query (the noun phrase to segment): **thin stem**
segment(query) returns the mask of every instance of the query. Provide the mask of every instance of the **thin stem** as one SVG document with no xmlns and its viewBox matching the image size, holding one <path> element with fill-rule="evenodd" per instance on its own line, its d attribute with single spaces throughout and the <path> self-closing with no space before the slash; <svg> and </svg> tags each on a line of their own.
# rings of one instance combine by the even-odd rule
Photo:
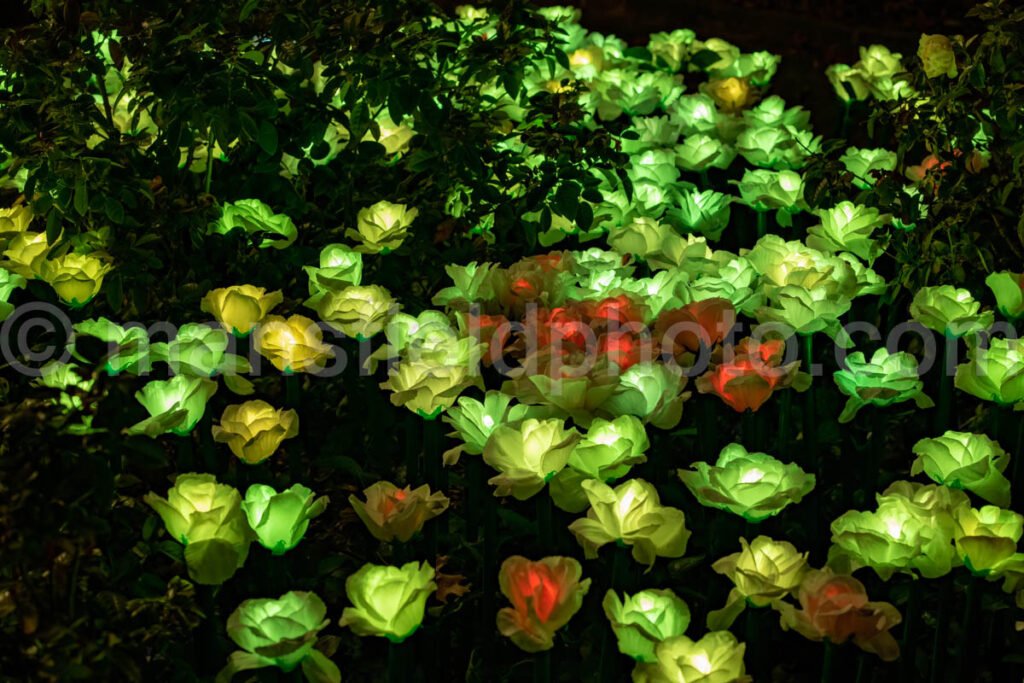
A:
<svg viewBox="0 0 1024 683">
<path fill-rule="evenodd" d="M 833 643 L 826 638 L 824 641 L 824 650 L 822 664 L 821 683 L 830 683 L 832 677 L 832 673 L 835 647 Z"/>
<path fill-rule="evenodd" d="M 940 592 L 938 602 L 939 609 L 932 648 L 931 668 L 929 680 L 930 683 L 942 683 L 946 678 L 947 640 L 950 622 L 951 605 L 953 597 L 952 590 L 953 585 L 951 577 L 947 576 L 940 579 Z"/>
<path fill-rule="evenodd" d="M 756 211 L 757 219 L 757 234 L 758 240 L 767 234 L 767 212 L 763 211 Z"/>
<path fill-rule="evenodd" d="M 388 683 L 407 683 L 407 677 L 405 673 L 405 657 L 400 649 L 403 645 L 396 643 L 390 642 L 388 652 Z"/>
<path fill-rule="evenodd" d="M 700 176 L 701 186 L 701 191 L 706 190 L 711 188 L 708 172 L 705 168 L 699 172 Z"/>
<path fill-rule="evenodd" d="M 846 139 L 849 131 L 851 108 L 851 104 L 848 100 L 843 102 L 843 109 L 839 135 L 840 139 Z"/>
<path fill-rule="evenodd" d="M 974 646 L 979 638 L 975 632 L 980 595 L 979 586 L 980 582 L 973 577 L 969 577 L 966 589 L 962 634 L 963 638 L 960 644 L 960 652 L 957 667 L 957 673 L 955 680 L 959 681 L 968 680 L 966 673 L 970 664 L 974 661 Z"/>
<path fill-rule="evenodd" d="M 903 680 L 911 680 L 915 672 L 915 661 L 917 630 L 921 597 L 921 580 L 915 580 L 911 583 L 908 602 L 903 621 L 904 629 L 900 652 L 900 667 Z"/>
<path fill-rule="evenodd" d="M 552 550 L 553 536 L 552 501 L 550 496 L 546 490 L 542 490 L 536 497 L 536 513 L 537 535 L 538 541 L 543 548 L 545 553 Z"/>
<path fill-rule="evenodd" d="M 204 185 L 204 190 L 206 194 L 210 193 L 211 189 L 214 160 L 215 136 L 212 126 L 210 126 L 208 135 L 207 146 L 207 164 Z"/>
<path fill-rule="evenodd" d="M 803 344 L 805 371 L 812 376 L 812 383 L 805 393 L 805 403 L 803 419 L 803 434 L 806 446 L 806 456 L 813 459 L 818 464 L 816 459 L 817 453 L 816 412 L 817 406 L 815 393 L 815 386 L 813 382 L 814 370 L 813 353 L 814 355 L 813 334 L 808 334 L 801 337 L 802 344 Z"/>
<path fill-rule="evenodd" d="M 606 683 L 612 683 L 617 681 L 616 672 L 616 664 L 617 648 L 616 639 L 611 628 L 607 623 L 603 623 L 600 657 L 601 682 Z M 623 574 L 628 572 L 628 561 L 627 550 L 616 545 L 612 550 L 613 558 L 612 569 L 608 587 L 609 590 L 616 590 Z M 625 585 L 620 589 L 625 591 Z M 601 620 L 605 622 L 602 615 Z"/>
<path fill-rule="evenodd" d="M 534 662 L 534 679 L 535 683 L 550 683 L 551 679 L 551 654 L 549 650 L 536 655 Z"/>
</svg>

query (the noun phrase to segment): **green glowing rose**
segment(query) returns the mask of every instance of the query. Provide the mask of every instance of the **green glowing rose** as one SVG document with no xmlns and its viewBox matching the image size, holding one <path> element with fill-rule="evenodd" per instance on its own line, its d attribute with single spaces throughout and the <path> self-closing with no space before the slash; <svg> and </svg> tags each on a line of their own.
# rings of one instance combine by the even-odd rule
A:
<svg viewBox="0 0 1024 683">
<path fill-rule="evenodd" d="M 765 294 L 762 287 L 755 287 L 759 279 L 759 274 L 748 259 L 743 257 L 736 257 L 721 265 L 715 274 L 702 276 L 687 285 L 690 298 L 694 301 L 701 301 L 712 298 L 721 298 L 729 300 L 738 311 L 753 318 L 756 311 L 765 304 Z"/>
<path fill-rule="evenodd" d="M 240 493 L 233 487 L 217 483 L 214 475 L 188 473 L 179 475 L 165 499 L 151 492 L 144 495 L 144 501 L 156 511 L 163 521 L 170 536 L 185 547 L 184 558 L 191 578 L 198 583 L 206 585 L 219 585 L 230 579 L 246 560 L 253 535 L 242 510 Z"/>
<path fill-rule="evenodd" d="M 369 207 L 360 210 L 357 217 L 357 230 L 348 229 L 345 234 L 350 238 L 361 242 L 356 251 L 364 253 L 377 253 L 386 254 L 399 247 L 407 236 L 409 228 L 418 215 L 418 208 L 409 209 L 405 204 L 397 204 L 386 201 L 381 201 Z"/>
<path fill-rule="evenodd" d="M 284 299 L 281 290 L 267 293 L 265 289 L 249 285 L 236 285 L 229 287 L 210 290 L 201 301 L 201 310 L 211 314 L 228 331 L 237 337 L 247 336 L 268 314 L 276 306 Z"/>
<path fill-rule="evenodd" d="M 776 95 L 772 95 L 762 100 L 754 107 L 742 113 L 743 119 L 749 127 L 755 128 L 760 127 L 777 127 L 790 126 L 797 130 L 810 130 L 810 112 L 799 106 L 787 108 L 786 103 L 782 98 Z"/>
<path fill-rule="evenodd" d="M 815 486 L 815 475 L 805 473 L 796 463 L 785 464 L 766 453 L 749 453 L 741 444 L 733 443 L 722 450 L 714 466 L 699 461 L 691 465 L 696 471 L 678 469 L 677 475 L 702 505 L 723 509 L 756 523 L 775 515 L 791 503 L 799 503 Z"/>
<path fill-rule="evenodd" d="M 455 310 L 469 310 L 471 303 L 489 301 L 494 297 L 493 284 L 490 275 L 494 264 L 488 263 L 479 264 L 474 261 L 464 266 L 453 264 L 445 265 L 445 271 L 452 281 L 453 286 L 442 289 L 431 299 L 434 306 L 442 306 Z"/>
<path fill-rule="evenodd" d="M 654 59 L 663 61 L 668 68 L 673 71 L 679 71 L 684 62 L 689 58 L 690 48 L 696 39 L 696 35 L 691 29 L 678 29 L 670 32 L 660 32 L 650 34 L 647 48 Z"/>
<path fill-rule="evenodd" d="M 125 430 L 127 434 L 143 434 L 154 438 L 168 432 L 181 436 L 187 436 L 203 416 L 207 402 L 217 390 L 218 384 L 210 379 L 193 377 L 185 375 L 177 375 L 168 380 L 150 380 L 140 391 L 136 392 L 135 397 L 149 413 L 150 417 Z"/>
<path fill-rule="evenodd" d="M 315 648 L 319 632 L 329 624 L 325 603 L 313 592 L 291 591 L 276 599 L 250 599 L 243 602 L 227 619 L 227 634 L 242 649 L 231 654 L 227 665 L 217 676 L 216 683 L 227 683 L 235 675 L 243 671 L 275 667 L 286 673 L 293 671 L 300 666 L 309 683 L 340 683 L 341 677 L 337 666 Z"/>
<path fill-rule="evenodd" d="M 0 262 L 5 269 L 18 274 L 27 279 L 40 278 L 43 264 L 52 246 L 47 240 L 46 232 L 23 232 L 17 234 L 11 239 L 3 253 L 4 261 Z"/>
<path fill-rule="evenodd" d="M 598 418 L 591 423 L 584 437 L 577 445 L 570 456 L 566 468 L 559 472 L 550 482 L 550 494 L 558 507 L 569 512 L 578 513 L 586 509 L 589 503 L 582 486 L 583 480 L 594 479 L 610 482 L 625 476 L 632 466 L 646 461 L 644 453 L 650 445 L 643 424 L 636 416 L 624 415 L 609 421 Z"/>
<path fill-rule="evenodd" d="M 631 254 L 644 260 L 648 255 L 659 252 L 663 242 L 670 229 L 653 218 L 639 217 L 628 223 L 610 230 L 607 239 L 610 247 L 620 254 L 624 255 Z"/>
<path fill-rule="evenodd" d="M 362 284 L 363 255 L 342 244 L 329 244 L 322 249 L 319 256 L 319 267 L 306 266 L 302 267 L 309 279 L 309 292 L 311 296 L 327 291 L 339 291 L 349 286 Z"/>
<path fill-rule="evenodd" d="M 462 453 L 473 455 L 481 455 L 490 436 L 497 427 L 508 422 L 514 422 L 523 418 L 522 413 L 526 411 L 526 406 L 517 406 L 510 408 L 512 397 L 499 391 L 487 391 L 482 402 L 471 397 L 461 396 L 457 401 L 457 405 L 448 410 L 442 420 L 456 430 L 447 435 L 462 440 L 461 444 L 444 453 L 444 461 L 446 465 L 456 464 Z"/>
<path fill-rule="evenodd" d="M 378 285 L 357 286 L 353 285 L 338 291 L 327 290 L 313 296 L 306 301 L 305 305 L 315 310 L 319 318 L 328 325 L 348 336 L 363 342 L 382 331 L 389 317 L 398 305 L 387 289 Z"/>
<path fill-rule="evenodd" d="M 734 77 L 748 79 L 754 86 L 763 87 L 769 85 L 777 70 L 778 66 L 781 61 L 781 56 L 764 51 L 740 54 L 729 67 L 717 70 L 713 73 L 714 78 Z"/>
<path fill-rule="evenodd" d="M 890 222 L 892 218 L 891 214 L 880 214 L 878 209 L 843 201 L 834 207 L 814 211 L 821 221 L 820 225 L 810 227 L 808 231 L 807 246 L 827 252 L 850 252 L 870 265 L 882 253 L 883 245 L 871 237 L 874 231 Z"/>
<path fill-rule="evenodd" d="M 887 580 L 897 571 L 910 573 L 919 572 L 927 579 L 946 575 L 952 568 L 955 558 L 952 545 L 953 523 L 952 514 L 956 507 L 967 504 L 964 493 L 947 489 L 940 494 L 934 490 L 942 487 L 910 487 L 899 482 L 878 497 L 878 508 L 874 511 L 848 511 L 832 522 L 832 546 L 828 564 L 842 566 L 847 563 L 850 570 L 863 566 L 871 567 L 883 580 Z"/>
<path fill-rule="evenodd" d="M 447 315 L 440 311 L 428 309 L 415 316 L 399 312 L 391 316 L 384 328 L 387 343 L 376 350 L 369 358 L 365 366 L 375 372 L 377 362 L 397 358 L 408 360 L 427 361 L 439 364 L 474 364 L 478 361 L 481 347 L 473 337 L 460 335 L 452 325 Z"/>
<path fill-rule="evenodd" d="M 757 211 L 779 210 L 778 216 L 799 212 L 803 205 L 804 182 L 802 176 L 794 171 L 785 170 L 779 171 L 757 169 L 746 171 L 741 180 L 736 183 L 740 194 L 740 201 Z"/>
<path fill-rule="evenodd" d="M 794 334 L 808 335 L 823 331 L 834 339 L 840 346 L 849 346 L 850 342 L 842 329 L 839 318 L 849 311 L 852 304 L 851 300 L 844 296 L 832 294 L 825 288 L 806 289 L 796 285 L 787 285 L 771 293 L 769 304 L 757 310 L 756 316 L 759 323 L 779 323 L 791 329 Z"/>
<path fill-rule="evenodd" d="M 736 155 L 727 153 L 722 142 L 705 134 L 696 134 L 685 137 L 675 148 L 675 163 L 685 171 L 696 172 L 703 171 L 712 166 L 723 168 L 729 164 L 721 166 L 716 163 L 721 156 L 728 156 L 728 162 Z"/>
<path fill-rule="evenodd" d="M 661 642 L 669 638 L 683 635 L 690 622 L 689 606 L 670 589 L 646 589 L 631 595 L 626 594 L 620 599 L 614 590 L 608 589 L 602 603 L 604 612 L 616 637 L 619 651 L 639 662 L 651 663 L 656 661 L 655 648 Z"/>
<path fill-rule="evenodd" d="M 574 428 L 566 429 L 563 420 L 555 418 L 542 420 L 531 418 L 516 424 L 501 424 L 494 429 L 486 443 L 482 455 L 484 462 L 501 473 L 487 481 L 496 487 L 495 496 L 511 495 L 519 500 L 526 500 L 542 490 L 545 484 L 565 467 L 572 452 L 581 436 Z"/>
<path fill-rule="evenodd" d="M 166 362 L 174 373 L 198 377 L 211 377 L 219 373 L 234 375 L 249 372 L 251 368 L 247 360 L 239 355 L 226 353 L 230 344 L 228 334 L 220 328 L 198 323 L 188 323 L 179 328 L 173 341 L 166 343 L 160 342 L 152 344 L 152 360 Z"/>
<path fill-rule="evenodd" d="M 306 533 L 310 520 L 322 514 L 330 499 L 324 495 L 316 499 L 314 492 L 301 484 L 295 484 L 288 489 L 279 493 L 269 486 L 256 484 L 249 487 L 244 500 L 241 505 L 250 526 L 255 533 L 259 543 L 276 555 L 281 555 L 295 547 Z"/>
<path fill-rule="evenodd" d="M 666 186 L 675 182 L 680 177 L 680 172 L 676 165 L 679 158 L 670 150 L 655 149 L 646 151 L 631 157 L 628 172 L 630 178 L 634 183 L 642 181 L 649 181 Z"/>
<path fill-rule="evenodd" d="M 655 651 L 657 662 L 652 664 L 639 664 L 634 670 L 633 683 L 747 683 L 751 680 L 745 673 L 743 658 L 746 646 L 728 631 L 711 631 L 696 642 L 683 635 L 669 638 L 656 646 Z"/>
<path fill-rule="evenodd" d="M 996 298 L 998 310 L 1007 318 L 1014 321 L 1024 318 L 1024 274 L 1013 273 L 1005 271 L 988 275 L 985 282 Z"/>
<path fill-rule="evenodd" d="M 1008 567 L 1020 571 L 1024 556 L 1016 552 L 1018 542 L 1024 532 L 1024 516 L 1010 510 L 1005 510 L 993 504 L 977 509 L 967 506 L 956 509 L 954 541 L 957 554 L 971 573 L 981 576 L 996 574 Z"/>
<path fill-rule="evenodd" d="M 284 250 L 296 241 L 298 234 L 297 228 L 291 218 L 284 214 L 275 214 L 268 205 L 257 199 L 242 199 L 235 202 L 227 202 L 223 205 L 221 217 L 209 226 L 209 232 L 225 235 L 236 229 L 241 229 L 261 248 L 271 247 Z"/>
<path fill-rule="evenodd" d="M 872 79 L 891 77 L 904 70 L 901 60 L 903 56 L 899 53 L 893 53 L 885 46 L 876 44 L 865 47 L 859 47 L 860 59 L 858 63 L 860 69 L 864 72 L 866 76 Z"/>
<path fill-rule="evenodd" d="M 340 622 L 341 627 L 349 627 L 357 636 L 375 636 L 386 637 L 391 642 L 400 643 L 414 634 L 421 624 L 424 617 L 426 601 L 436 589 L 434 568 L 427 563 L 410 562 L 400 567 L 376 565 L 368 563 L 346 579 L 346 593 L 353 606 L 344 609 Z"/>
<path fill-rule="evenodd" d="M 715 572 L 727 576 L 734 584 L 724 608 L 710 612 L 707 618 L 707 627 L 712 630 L 727 630 L 748 604 L 755 607 L 772 605 L 798 589 L 808 569 L 806 553 L 800 554 L 792 544 L 784 541 L 775 541 L 766 536 L 758 536 L 749 545 L 745 538 L 740 538 L 741 551 L 717 560 L 712 566 Z"/>
<path fill-rule="evenodd" d="M 656 557 L 678 558 L 684 555 L 691 532 L 686 528 L 682 510 L 661 505 L 657 489 L 651 484 L 641 479 L 631 479 L 613 488 L 600 481 L 592 479 L 581 484 L 591 505 L 585 518 L 578 519 L 569 525 L 569 529 L 583 548 L 587 559 L 595 559 L 601 547 L 609 543 L 621 543 L 632 547 L 632 556 L 636 561 L 649 567 L 654 565 Z"/>
<path fill-rule="evenodd" d="M 964 489 L 972 492 L 987 501 L 1003 508 L 1010 504 L 1010 482 L 1003 474 L 1011 457 L 1001 446 L 986 435 L 952 431 L 947 431 L 940 437 L 923 439 L 914 445 L 913 452 L 918 456 L 911 468 L 912 476 L 925 472 L 933 481 L 955 489 Z"/>
<path fill-rule="evenodd" d="M 682 134 L 687 136 L 701 133 L 712 134 L 717 131 L 719 116 L 714 100 L 708 95 L 699 93 L 681 96 L 671 108 L 673 120 L 682 127 Z"/>
<path fill-rule="evenodd" d="M 954 385 L 960 390 L 982 399 L 1006 406 L 1015 405 L 1019 407 L 1024 401 L 1024 343 L 1019 339 L 991 338 L 985 346 L 977 345 L 968 349 L 968 362 L 957 367 Z"/>
<path fill-rule="evenodd" d="M 980 312 L 981 304 L 975 300 L 969 290 L 956 288 L 947 285 L 932 287 L 924 287 L 917 292 L 910 306 L 910 312 L 915 321 L 936 332 L 958 338 L 988 329 L 994 323 L 994 314 L 990 311 Z"/>
<path fill-rule="evenodd" d="M 104 370 L 111 375 L 116 375 L 123 371 L 136 372 L 148 372 L 151 368 L 150 344 L 148 334 L 144 327 L 136 326 L 122 327 L 105 318 L 101 317 L 74 324 L 73 329 L 78 334 L 97 338 L 116 347 L 114 351 L 106 356 Z"/>
<path fill-rule="evenodd" d="M 806 153 L 798 143 L 798 139 L 784 126 L 771 126 L 760 125 L 747 128 L 741 132 L 736 141 L 737 152 L 750 164 L 760 168 L 777 170 L 798 168 L 803 165 Z"/>
<path fill-rule="evenodd" d="M 618 138 L 623 152 L 632 155 L 654 149 L 668 148 L 675 144 L 681 134 L 681 124 L 668 116 L 650 116 L 648 117 L 634 117 L 628 131 L 636 135 L 635 139 L 624 137 Z"/>
<path fill-rule="evenodd" d="M 849 147 L 839 159 L 853 176 L 853 185 L 859 189 L 868 189 L 877 183 L 874 171 L 891 172 L 895 170 L 897 163 L 897 153 L 881 148 L 871 149 L 865 148 Z"/>
<path fill-rule="evenodd" d="M 844 359 L 845 368 L 834 373 L 834 380 L 841 393 L 849 397 L 839 420 L 842 425 L 852 421 L 860 409 L 868 405 L 882 407 L 913 400 L 919 409 L 934 407 L 933 401 L 923 393 L 924 384 L 920 377 L 917 359 L 905 352 L 889 353 L 885 347 L 876 350 L 868 362 L 862 352 L 854 352 Z"/>
<path fill-rule="evenodd" d="M 451 365 L 440 364 L 432 361 L 403 360 L 390 369 L 387 381 L 380 384 L 381 388 L 391 391 L 390 402 L 396 406 L 403 406 L 426 419 L 434 419 L 453 404 L 461 392 L 472 385 L 482 388 L 482 381 L 476 367 L 470 367 L 465 364 Z"/>
<path fill-rule="evenodd" d="M 619 377 L 619 382 L 614 392 L 602 407 L 614 416 L 633 415 L 650 424 L 661 429 L 670 429 L 677 425 L 681 418 L 684 401 L 690 397 L 690 393 L 683 390 L 688 379 L 678 368 L 651 361 L 634 364 Z"/>
<path fill-rule="evenodd" d="M 699 191 L 695 189 L 684 193 L 679 198 L 679 206 L 668 210 L 665 217 L 674 225 L 687 231 L 694 231 L 713 241 L 720 239 L 722 234 L 729 223 L 732 197 L 713 190 Z"/>
</svg>

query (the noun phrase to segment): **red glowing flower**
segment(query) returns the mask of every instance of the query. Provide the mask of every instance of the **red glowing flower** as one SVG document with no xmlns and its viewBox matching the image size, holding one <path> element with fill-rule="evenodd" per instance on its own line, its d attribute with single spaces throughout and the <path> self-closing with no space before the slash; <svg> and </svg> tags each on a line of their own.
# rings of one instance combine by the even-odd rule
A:
<svg viewBox="0 0 1024 683">
<path fill-rule="evenodd" d="M 778 607 L 781 615 L 780 623 L 784 629 L 792 628 L 813 641 L 827 638 L 834 643 L 842 643 L 852 638 L 861 649 L 876 654 L 885 661 L 895 660 L 899 655 L 899 646 L 889 630 L 901 622 L 901 615 L 892 604 L 881 602 L 869 602 L 864 585 L 853 577 L 812 570 L 803 581 L 800 587 L 798 597 L 801 607 L 800 611 L 787 603 L 780 603 Z"/>
<path fill-rule="evenodd" d="M 709 348 L 722 341 L 735 324 L 736 312 L 731 302 L 722 298 L 712 298 L 701 301 L 695 301 L 681 308 L 666 310 L 659 315 L 654 326 L 655 337 L 664 351 L 669 351 L 676 357 L 685 352 L 695 353 L 700 351 L 701 347 Z"/>
<path fill-rule="evenodd" d="M 738 412 L 749 410 L 756 412 L 768 399 L 775 390 L 788 387 L 798 380 L 800 361 L 794 361 L 785 365 L 780 365 L 785 353 L 785 342 L 781 340 L 771 340 L 761 343 L 751 339 L 745 339 L 737 345 L 731 354 L 697 380 L 697 388 L 700 393 L 712 393 L 718 396 L 728 405 Z"/>
<path fill-rule="evenodd" d="M 499 574 L 499 584 L 502 592 L 513 605 L 502 609 L 497 614 L 497 625 L 500 632 L 526 652 L 537 652 L 552 648 L 554 632 L 563 627 L 579 609 L 591 583 L 589 579 L 581 581 L 582 569 L 578 560 L 566 557 L 546 557 L 536 562 L 520 556 L 511 556 L 503 562 Z"/>
</svg>

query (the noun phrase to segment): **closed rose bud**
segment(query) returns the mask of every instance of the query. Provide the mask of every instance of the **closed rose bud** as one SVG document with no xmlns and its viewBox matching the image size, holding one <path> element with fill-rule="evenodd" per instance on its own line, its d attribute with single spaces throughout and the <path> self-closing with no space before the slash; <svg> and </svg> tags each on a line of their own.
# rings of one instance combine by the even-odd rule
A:
<svg viewBox="0 0 1024 683">
<path fill-rule="evenodd" d="M 239 404 L 226 406 L 219 423 L 211 428 L 215 442 L 226 443 L 234 455 L 248 464 L 256 464 L 272 456 L 283 441 L 298 435 L 299 423 L 297 412 L 293 410 L 277 409 L 262 400 L 252 400 Z"/>
<path fill-rule="evenodd" d="M 363 491 L 364 501 L 353 495 L 349 497 L 349 501 L 355 511 L 372 535 L 379 540 L 389 542 L 396 540 L 406 542 L 419 532 L 427 521 L 441 514 L 448 508 L 449 500 L 441 491 L 431 493 L 429 485 L 424 485 L 414 489 L 408 486 L 400 488 L 389 482 L 383 481 L 374 484 Z"/>
<path fill-rule="evenodd" d="M 135 397 L 150 414 L 149 418 L 126 429 L 127 434 L 143 434 L 153 437 L 169 432 L 181 436 L 188 435 L 204 414 L 207 402 L 218 389 L 217 383 L 209 379 L 178 375 L 168 380 L 151 380 L 141 390 L 136 392 Z"/>
<path fill-rule="evenodd" d="M 345 583 L 346 593 L 353 606 L 344 609 L 339 626 L 351 628 L 357 636 L 376 636 L 385 637 L 392 642 L 399 643 L 411 636 L 420 626 L 424 617 L 426 600 L 436 591 L 434 568 L 426 563 L 409 562 L 401 567 L 376 565 L 368 563 L 347 578 Z"/>
<path fill-rule="evenodd" d="M 43 260 L 39 268 L 39 276 L 53 287 L 59 298 L 71 308 L 80 308 L 93 299 L 99 291 L 105 275 L 112 270 L 113 266 L 91 255 L 69 253 L 58 258 Z"/>
<path fill-rule="evenodd" d="M 274 307 L 281 303 L 283 296 L 280 291 L 266 292 L 265 288 L 248 285 L 236 285 L 230 287 L 215 289 L 208 292 L 201 301 L 201 310 L 212 315 L 226 330 L 239 337 L 249 334 L 267 315 Z"/>
<path fill-rule="evenodd" d="M 999 311 L 1006 317 L 1012 320 L 1018 320 L 1024 317 L 1024 274 L 1005 271 L 988 275 L 985 282 L 992 292 L 996 299 Z"/>
<path fill-rule="evenodd" d="M 513 556 L 504 560 L 499 571 L 499 587 L 513 605 L 501 609 L 497 616 L 497 626 L 502 635 L 511 639 L 514 644 L 526 652 L 538 652 L 552 649 L 555 632 L 564 626 L 580 608 L 591 583 L 590 579 L 581 580 L 582 568 L 578 561 L 570 557 L 552 556 L 533 561 L 521 556 Z"/>
<path fill-rule="evenodd" d="M 312 490 L 300 484 L 296 484 L 279 493 L 270 486 L 257 484 L 249 487 L 244 500 L 241 505 L 251 528 L 255 533 L 260 544 L 275 555 L 280 555 L 294 548 L 304 536 L 311 520 L 323 513 L 330 500 L 325 495 L 317 498 Z"/>
<path fill-rule="evenodd" d="M 379 253 L 386 254 L 399 247 L 407 235 L 409 228 L 418 215 L 418 208 L 409 209 L 405 204 L 397 204 L 386 201 L 381 201 L 369 207 L 360 210 L 357 219 L 357 230 L 348 229 L 345 235 L 362 243 L 355 250 L 365 253 Z"/>
<path fill-rule="evenodd" d="M 253 336 L 254 348 L 271 362 L 278 370 L 287 374 L 298 372 L 318 372 L 326 366 L 328 360 L 335 356 L 331 346 L 324 343 L 322 331 L 314 321 L 301 315 L 293 315 L 286 319 L 280 316 L 268 316 L 256 330 Z"/>
</svg>

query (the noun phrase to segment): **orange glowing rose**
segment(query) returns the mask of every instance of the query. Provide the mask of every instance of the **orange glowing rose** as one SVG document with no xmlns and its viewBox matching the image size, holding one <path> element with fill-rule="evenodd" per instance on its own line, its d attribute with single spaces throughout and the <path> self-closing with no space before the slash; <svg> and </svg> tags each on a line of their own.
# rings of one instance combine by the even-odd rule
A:
<svg viewBox="0 0 1024 683">
<path fill-rule="evenodd" d="M 449 505 L 449 499 L 441 492 L 431 493 L 428 484 L 412 490 L 410 486 L 401 489 L 386 480 L 374 484 L 364 490 L 365 502 L 353 495 L 349 497 L 349 501 L 356 513 L 373 536 L 379 540 L 388 542 L 393 541 L 406 542 L 419 532 L 427 521 L 443 513 Z"/>
<path fill-rule="evenodd" d="M 855 644 L 865 651 L 876 654 L 884 661 L 893 661 L 899 657 L 899 645 L 889 630 L 901 622 L 901 615 L 892 604 L 884 602 L 870 602 L 863 584 L 852 576 L 836 575 L 828 570 L 823 571 L 811 570 L 800 585 L 798 596 L 801 609 L 787 603 L 778 603 L 777 608 L 781 614 L 780 623 L 784 630 L 792 629 L 811 640 L 819 641 L 826 638 L 833 643 L 840 644 L 852 638 Z"/>
<path fill-rule="evenodd" d="M 721 342 L 734 325 L 736 320 L 736 310 L 729 300 L 721 298 L 710 298 L 700 301 L 695 301 L 683 307 L 663 311 L 654 323 L 654 335 L 656 341 L 664 352 L 669 352 L 678 359 L 684 353 L 698 353 L 702 345 L 709 348 Z"/>
<path fill-rule="evenodd" d="M 581 580 L 582 570 L 580 563 L 573 558 L 558 556 L 547 557 L 535 562 L 521 556 L 512 556 L 503 561 L 499 574 L 500 589 L 513 605 L 500 609 L 497 615 L 497 627 L 501 634 L 511 639 L 513 643 L 526 652 L 538 652 L 552 649 L 555 632 L 567 623 L 580 608 L 591 583 L 590 579 Z"/>
<path fill-rule="evenodd" d="M 809 384 L 810 377 L 799 372 L 800 360 L 795 360 L 787 364 L 782 364 L 786 346 L 784 340 L 771 340 L 760 343 L 752 339 L 745 339 L 738 344 L 732 353 L 699 378 L 696 383 L 699 393 L 712 393 L 718 396 L 728 405 L 738 412 L 749 410 L 755 412 L 765 403 L 775 390 L 791 387 L 803 391 Z"/>
<path fill-rule="evenodd" d="M 597 301 L 586 301 L 581 303 L 586 316 L 590 319 L 592 326 L 614 323 L 620 326 L 631 324 L 643 324 L 647 307 L 635 301 L 627 295 L 623 294 L 614 297 L 610 297 Z"/>
</svg>

